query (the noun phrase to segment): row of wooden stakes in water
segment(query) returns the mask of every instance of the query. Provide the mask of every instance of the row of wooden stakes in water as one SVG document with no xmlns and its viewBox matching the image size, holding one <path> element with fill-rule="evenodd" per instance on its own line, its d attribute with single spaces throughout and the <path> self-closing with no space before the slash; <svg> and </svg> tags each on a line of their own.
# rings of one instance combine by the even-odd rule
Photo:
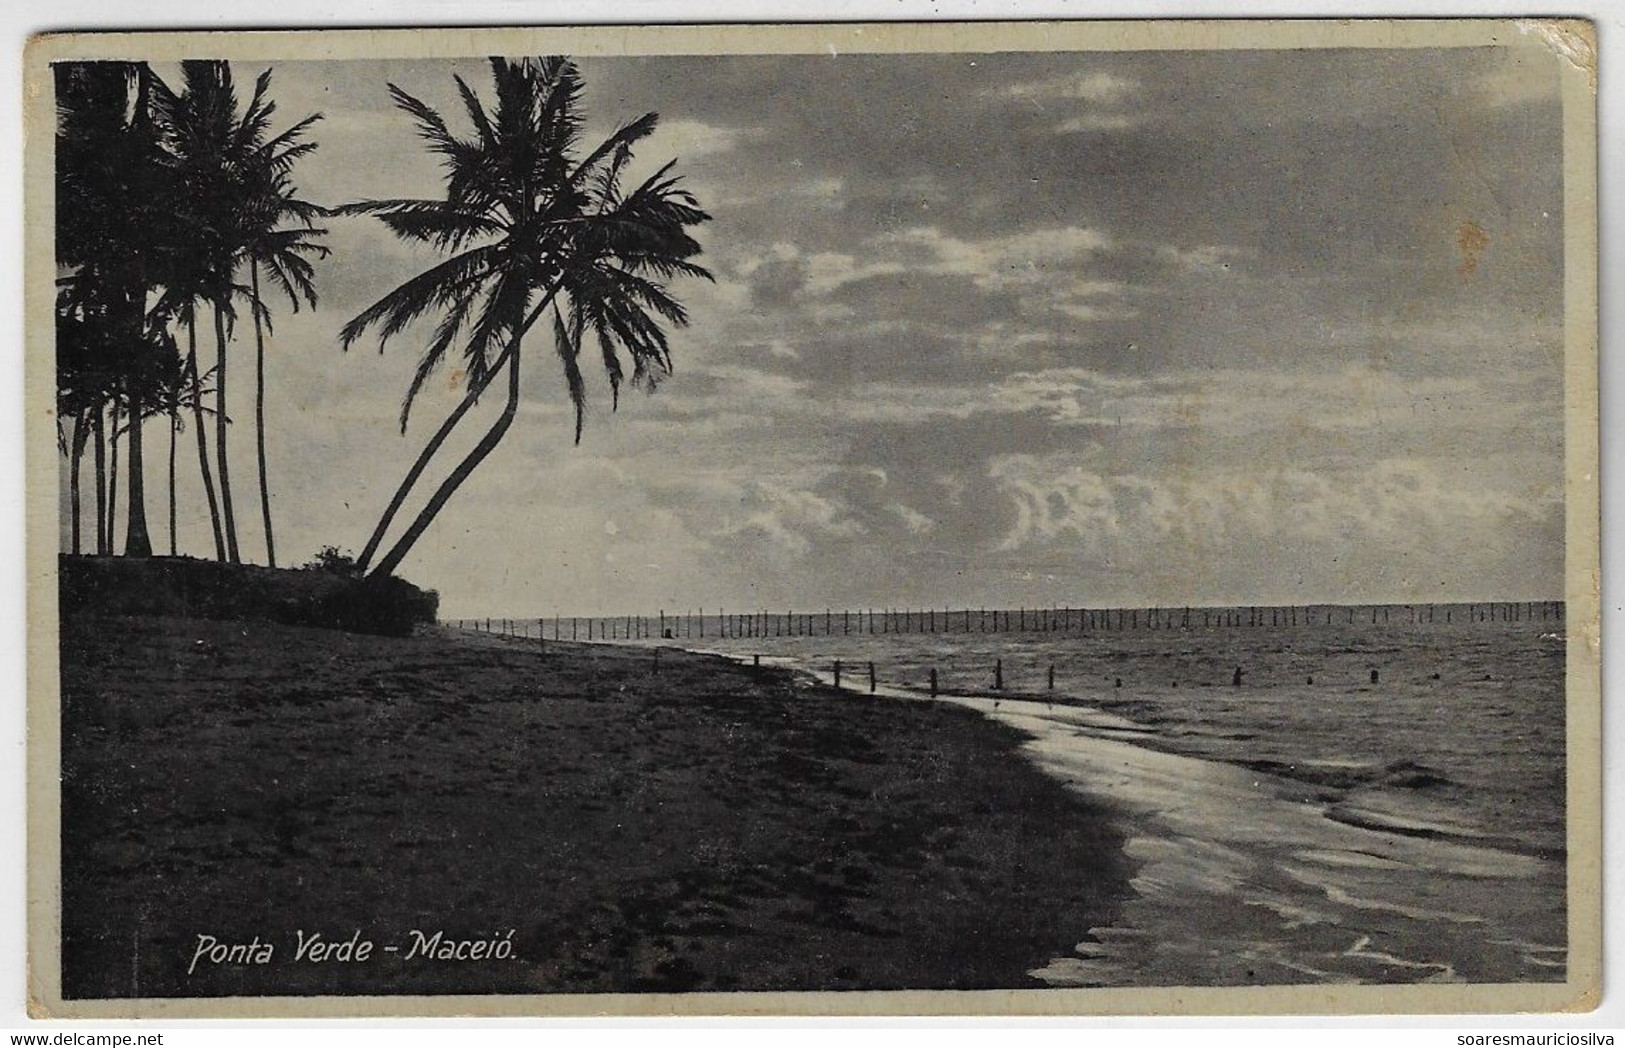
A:
<svg viewBox="0 0 1625 1048">
<path fill-rule="evenodd" d="M 1003 691 L 1005 686 L 1003 659 L 995 659 L 990 690 Z M 938 668 L 930 667 L 927 671 L 927 686 L 929 694 L 933 697 L 940 695 L 940 680 Z M 877 691 L 878 681 L 875 663 L 871 660 L 862 663 L 866 671 L 868 692 L 873 694 Z M 833 687 L 841 688 L 847 665 L 843 660 L 837 659 L 832 662 Z M 1048 664 L 1046 672 L 1046 689 L 1052 693 L 1056 686 L 1056 670 L 1054 664 Z M 651 651 L 653 673 L 659 674 L 661 666 L 661 648 L 655 646 Z M 1242 667 L 1237 666 L 1232 675 L 1231 683 L 1233 687 L 1241 687 L 1245 675 Z M 1369 682 L 1374 685 L 1380 683 L 1380 672 L 1373 667 L 1369 672 Z M 753 667 L 760 668 L 762 656 L 758 653 L 751 656 Z M 1122 677 L 1113 679 L 1115 689 L 1123 686 Z M 523 633 L 511 632 L 502 635 L 526 637 Z M 1314 685 L 1313 675 L 1305 679 L 1308 685 Z M 498 624 L 524 620 L 496 620 Z M 1178 681 L 1171 686 L 1178 688 Z M 459 628 L 464 628 L 459 619 Z"/>
<path fill-rule="evenodd" d="M 546 640 L 550 628 L 553 640 L 706 639 L 708 627 L 715 638 L 741 638 L 931 633 L 1098 632 L 1149 629 L 1193 629 L 1221 627 L 1289 627 L 1361 623 L 1391 624 L 1397 612 L 1401 623 L 1510 622 L 1563 620 L 1563 601 L 1447 605 L 1260 607 L 1222 609 L 1184 608 L 1110 609 L 923 610 L 814 612 L 692 613 L 585 618 L 486 619 L 456 620 L 457 627 Z"/>
<path fill-rule="evenodd" d="M 995 659 L 990 690 L 1003 691 L 1005 686 L 1003 660 Z M 940 694 L 940 681 L 938 669 L 932 666 L 927 672 L 927 687 L 930 695 L 934 697 Z M 868 690 L 872 695 L 878 689 L 875 662 L 868 661 L 862 664 L 866 668 Z M 839 689 L 842 685 L 844 664 L 842 660 L 833 660 L 833 685 Z M 1054 664 L 1048 664 L 1046 674 L 1046 690 L 1052 692 L 1056 689 L 1056 672 Z M 1242 687 L 1245 673 L 1242 667 L 1238 666 L 1233 671 L 1231 682 L 1232 687 Z M 1372 667 L 1369 671 L 1369 682 L 1374 685 L 1380 683 L 1380 671 Z M 1117 676 L 1114 680 L 1114 688 L 1123 687 L 1123 679 Z M 760 655 L 753 656 L 754 665 L 760 666 Z M 1314 684 L 1314 676 L 1308 676 L 1305 682 L 1310 685 Z M 655 665 L 658 672 L 658 657 Z M 1179 687 L 1176 681 L 1172 687 Z"/>
</svg>

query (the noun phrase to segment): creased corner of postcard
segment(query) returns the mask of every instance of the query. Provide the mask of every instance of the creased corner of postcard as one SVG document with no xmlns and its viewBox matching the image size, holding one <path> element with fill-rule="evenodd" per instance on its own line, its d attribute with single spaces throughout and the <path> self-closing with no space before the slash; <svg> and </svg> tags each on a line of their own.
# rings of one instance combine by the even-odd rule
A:
<svg viewBox="0 0 1625 1048">
<path fill-rule="evenodd" d="M 1598 88 L 1596 36 L 1596 26 L 1590 20 L 1574 18 L 1554 19 L 1522 19 L 1515 24 L 1522 33 L 1539 38 L 1552 52 L 1560 57 L 1572 68 L 1585 74 L 1590 91 L 1595 94 Z"/>
</svg>

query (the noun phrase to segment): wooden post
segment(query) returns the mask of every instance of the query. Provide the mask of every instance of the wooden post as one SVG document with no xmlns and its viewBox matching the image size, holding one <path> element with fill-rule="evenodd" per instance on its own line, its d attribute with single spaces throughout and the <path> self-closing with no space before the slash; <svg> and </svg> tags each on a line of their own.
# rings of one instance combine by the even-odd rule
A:
<svg viewBox="0 0 1625 1048">
<path fill-rule="evenodd" d="M 1053 664 L 1049 664 L 1047 678 L 1048 682 L 1047 686 L 1049 691 L 1053 691 L 1055 687 L 1055 668 Z"/>
<path fill-rule="evenodd" d="M 1374 668 L 1370 670 L 1370 683 L 1375 684 L 1379 683 L 1379 671 Z"/>
<path fill-rule="evenodd" d="M 1003 690 L 1002 659 L 997 659 L 995 665 L 995 669 L 993 690 Z"/>
<path fill-rule="evenodd" d="M 760 654 L 753 654 L 753 666 L 759 668 L 760 666 Z"/>
<path fill-rule="evenodd" d="M 834 681 L 834 687 L 838 689 L 841 685 L 842 665 L 842 661 L 838 659 L 834 661 L 833 673 Z"/>
<path fill-rule="evenodd" d="M 869 693 L 873 694 L 876 690 L 876 676 L 874 664 L 871 660 L 867 665 L 868 675 Z"/>
</svg>

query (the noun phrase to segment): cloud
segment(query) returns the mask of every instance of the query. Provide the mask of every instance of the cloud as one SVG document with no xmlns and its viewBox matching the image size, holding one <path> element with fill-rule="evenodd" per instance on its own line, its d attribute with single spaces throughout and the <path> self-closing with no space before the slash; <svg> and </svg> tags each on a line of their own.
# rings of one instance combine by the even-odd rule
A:
<svg viewBox="0 0 1625 1048">
<path fill-rule="evenodd" d="M 755 306 L 769 309 L 794 305 L 808 283 L 808 266 L 804 260 L 792 253 L 788 255 L 771 255 L 750 266 L 743 274 L 749 288 L 751 303 Z"/>
<path fill-rule="evenodd" d="M 1140 83 L 1135 79 L 1100 71 L 1086 73 L 1073 73 L 1040 80 L 1013 83 L 991 92 L 994 96 L 1038 103 L 1063 100 L 1078 100 L 1100 103 L 1116 103 L 1140 91 Z"/>
<path fill-rule="evenodd" d="M 731 542 L 767 546 L 769 552 L 792 556 L 806 554 L 816 541 L 833 538 L 848 539 L 864 535 L 864 526 L 849 517 L 842 503 L 809 490 L 782 487 L 764 482 L 753 482 L 741 494 L 741 502 L 746 508 L 743 516 L 723 524 L 722 533 Z"/>
<path fill-rule="evenodd" d="M 1070 117 L 1055 125 L 1055 131 L 1062 134 L 1096 133 L 1125 130 L 1136 125 L 1140 121 L 1135 117 L 1121 113 L 1088 113 Z"/>
<path fill-rule="evenodd" d="M 661 155 L 675 155 L 687 161 L 735 150 L 752 133 L 745 129 L 715 125 L 695 120 L 676 119 L 661 122 L 650 144 L 650 152 Z"/>
<path fill-rule="evenodd" d="M 1052 126 L 1054 132 L 1062 135 L 1107 133 L 1127 130 L 1141 123 L 1142 116 L 1115 107 L 1141 92 L 1141 84 L 1135 79 L 1101 71 L 1087 73 L 1071 73 L 1039 80 L 1019 82 L 985 93 L 990 98 L 1019 102 L 1039 111 L 1072 110 Z"/>
<path fill-rule="evenodd" d="M 910 532 L 916 534 L 925 534 L 934 531 L 936 524 L 931 518 L 902 503 L 893 503 L 887 508 L 901 519 Z"/>
<path fill-rule="evenodd" d="M 1232 267 L 1256 256 L 1256 252 L 1231 245 L 1207 244 L 1186 249 L 1175 245 L 1165 245 L 1158 249 L 1160 255 L 1182 270 L 1199 274 L 1210 275 L 1232 272 Z"/>
<path fill-rule="evenodd" d="M 991 461 L 988 472 L 998 492 L 1016 506 L 1015 523 L 999 542 L 999 552 L 1065 549 L 1072 555 L 1138 563 L 1148 554 L 1180 561 L 1230 557 L 1248 549 L 1319 550 L 1326 557 L 1351 549 L 1385 549 L 1395 561 L 1414 551 L 1427 557 L 1447 549 L 1463 556 L 1475 545 L 1516 558 L 1519 541 L 1560 526 L 1564 492 L 1557 483 L 1525 490 L 1498 487 L 1433 460 L 1382 459 L 1343 469 L 1287 467 L 1164 475 L 1103 473 L 1085 457 L 1059 453 L 1044 456 L 1009 455 Z"/>
</svg>

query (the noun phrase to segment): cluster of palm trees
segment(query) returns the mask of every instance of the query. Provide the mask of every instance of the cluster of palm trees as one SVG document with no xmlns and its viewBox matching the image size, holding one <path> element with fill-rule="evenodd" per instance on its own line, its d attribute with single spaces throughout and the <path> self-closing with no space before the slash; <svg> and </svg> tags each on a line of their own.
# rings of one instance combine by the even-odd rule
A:
<svg viewBox="0 0 1625 1048">
<path fill-rule="evenodd" d="M 118 553 L 120 446 L 123 442 L 126 482 L 123 554 L 148 557 L 154 552 L 145 513 L 145 423 L 160 418 L 168 420 L 169 554 L 177 554 L 176 441 L 190 414 L 218 560 L 242 559 L 226 441 L 228 352 L 241 306 L 252 316 L 256 348 L 255 412 L 260 498 L 268 564 L 276 564 L 264 441 L 264 338 L 273 317 L 261 291 L 261 275 L 286 295 L 293 308 L 317 303 L 312 261 L 326 256 L 319 207 L 297 197 L 291 171 L 316 145 L 306 137 L 319 113 L 272 134 L 271 71 L 260 74 L 245 105 L 239 100 L 227 62 L 187 61 L 178 92 L 142 62 L 63 63 L 54 68 L 58 115 L 56 182 L 58 441 L 68 459 L 71 552 L 83 549 L 82 465 L 88 446 L 94 460 L 95 553 Z M 197 327 L 205 317 L 213 321 L 214 367 L 203 371 L 197 349 Z M 204 421 L 211 414 L 215 425 L 212 457 Z"/>
<path fill-rule="evenodd" d="M 220 559 L 239 559 L 225 443 L 226 351 L 237 301 L 246 303 L 255 322 L 259 383 L 256 400 L 268 559 L 274 564 L 263 448 L 263 325 L 271 319 L 260 298 L 260 273 L 268 275 L 295 302 L 316 303 L 309 260 L 325 254 L 315 222 L 324 215 L 375 216 L 401 239 L 428 245 L 447 256 L 359 313 L 339 334 L 345 349 L 374 329 L 380 346 L 420 321 L 433 324 L 399 414 L 404 434 L 417 393 L 449 357 L 461 355 L 465 394 L 417 456 L 356 560 L 357 573 L 391 574 L 458 488 L 502 440 L 518 411 L 522 348 L 537 322 L 549 329 L 575 415 L 574 440 L 580 442 L 588 401 L 580 354 L 595 343 L 616 408 L 623 383 L 649 390 L 673 368 L 664 325 L 684 326 L 688 314 L 665 286 L 675 276 L 711 277 L 694 259 L 702 250 L 688 230 L 709 218 L 667 165 L 632 186 L 626 178 L 635 146 L 656 131 L 653 112 L 621 126 L 593 148 L 585 148 L 580 70 L 567 58 L 490 59 L 494 103 L 489 106 L 461 76 L 453 80 L 473 133 L 460 137 L 437 110 L 391 83 L 390 95 L 443 166 L 443 197 L 369 200 L 324 211 L 294 195 L 292 166 L 315 147 L 303 137 L 314 115 L 271 137 L 268 73 L 261 76 L 249 105 L 238 111 L 225 63 L 187 63 L 185 90 L 171 94 L 145 67 L 74 67 L 59 73 L 59 216 L 75 179 L 112 198 L 151 200 L 136 178 L 181 187 L 184 198 L 113 216 L 95 244 L 67 246 L 76 231 L 59 228 L 59 262 L 65 269 L 59 321 L 60 416 L 75 423 L 62 445 L 71 462 L 70 501 L 77 508 L 79 463 L 87 438 L 95 448 L 99 551 L 103 520 L 116 494 L 116 466 L 104 470 L 102 442 L 124 420 L 131 478 L 140 472 L 139 423 L 144 414 L 169 414 L 173 433 L 191 411 Z M 504 407 L 468 454 L 455 464 L 380 558 L 379 551 L 423 474 L 490 385 L 506 375 Z M 195 348 L 198 304 L 210 306 L 218 350 L 213 370 L 199 374 Z M 151 159 L 143 164 L 65 166 L 93 133 L 104 141 L 93 152 L 103 159 L 119 152 Z M 220 495 L 217 510 L 202 424 L 211 381 Z M 135 483 L 131 485 L 126 554 L 149 553 Z M 177 330 L 186 334 L 186 356 L 177 354 Z M 162 247 L 175 224 L 176 248 Z"/>
</svg>

